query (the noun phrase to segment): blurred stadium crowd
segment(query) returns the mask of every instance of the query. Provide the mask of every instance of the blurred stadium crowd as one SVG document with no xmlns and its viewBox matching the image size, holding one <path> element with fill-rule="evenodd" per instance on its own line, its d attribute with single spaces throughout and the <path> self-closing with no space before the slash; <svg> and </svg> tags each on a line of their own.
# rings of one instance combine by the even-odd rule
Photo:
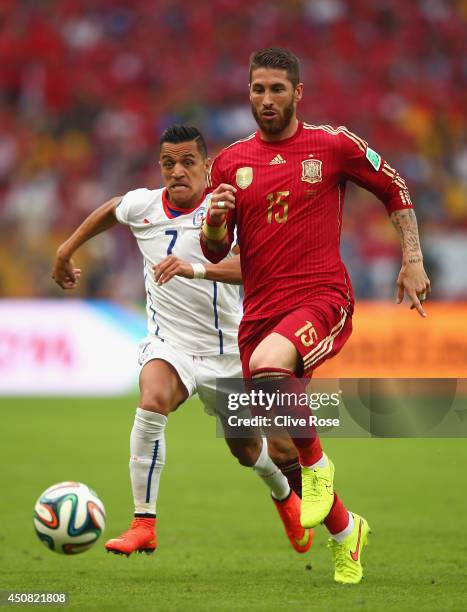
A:
<svg viewBox="0 0 467 612">
<path fill-rule="evenodd" d="M 187 3 L 180 0 L 0 0 L 0 296 L 53 296 L 61 294 L 49 278 L 56 245 L 86 214 L 110 197 L 140 186 L 159 187 L 160 177 L 156 164 L 158 135 L 170 122 L 190 122 L 203 129 L 211 153 L 254 130 L 247 97 L 247 62 L 252 50 L 271 45 L 289 46 L 301 59 L 305 94 L 298 114 L 309 123 L 344 124 L 370 142 L 406 179 L 416 207 L 428 267 L 434 281 L 434 294 L 441 299 L 467 298 L 467 226 L 466 37 L 467 3 L 462 0 L 248 0 L 219 0 Z M 343 251 L 359 298 L 391 297 L 401 257 L 396 235 L 381 206 L 369 195 L 353 187 L 349 192 L 344 228 Z M 77 259 L 83 269 L 81 295 L 127 299 L 143 296 L 140 257 L 126 228 L 119 228 L 91 242 Z"/>
</svg>

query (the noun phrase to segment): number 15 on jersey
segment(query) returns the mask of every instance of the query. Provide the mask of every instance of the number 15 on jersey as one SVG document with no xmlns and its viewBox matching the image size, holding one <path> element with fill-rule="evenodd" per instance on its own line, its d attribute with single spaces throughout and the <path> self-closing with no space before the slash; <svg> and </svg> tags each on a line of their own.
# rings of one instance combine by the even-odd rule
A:
<svg viewBox="0 0 467 612">
<path fill-rule="evenodd" d="M 267 221 L 270 225 L 274 222 L 281 224 L 287 221 L 289 210 L 289 205 L 285 198 L 289 197 L 290 191 L 278 191 L 280 192 L 270 193 L 266 196 L 268 202 L 267 217 Z"/>
</svg>

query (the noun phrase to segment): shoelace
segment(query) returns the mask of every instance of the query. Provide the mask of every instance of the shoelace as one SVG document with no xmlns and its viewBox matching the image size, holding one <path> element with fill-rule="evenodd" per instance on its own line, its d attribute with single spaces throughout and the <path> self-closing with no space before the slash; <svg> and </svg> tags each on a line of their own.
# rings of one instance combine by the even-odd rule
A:
<svg viewBox="0 0 467 612">
<path fill-rule="evenodd" d="M 347 556 L 347 552 L 346 547 L 336 541 L 332 539 L 328 542 L 328 548 L 330 548 L 334 557 L 335 561 L 336 568 L 340 571 L 347 569 L 347 563 L 346 565 Z"/>
<path fill-rule="evenodd" d="M 322 490 L 325 485 L 326 478 L 318 473 L 315 469 L 312 473 L 312 477 L 310 480 L 306 479 L 304 483 L 303 492 L 302 497 L 307 499 L 320 498 L 322 494 Z"/>
<path fill-rule="evenodd" d="M 358 573 L 355 563 L 350 564 L 348 563 L 350 556 L 347 547 L 339 543 L 331 538 L 328 544 L 328 548 L 330 548 L 333 555 L 336 569 L 339 573 L 344 574 L 348 576 L 357 575 Z"/>
</svg>

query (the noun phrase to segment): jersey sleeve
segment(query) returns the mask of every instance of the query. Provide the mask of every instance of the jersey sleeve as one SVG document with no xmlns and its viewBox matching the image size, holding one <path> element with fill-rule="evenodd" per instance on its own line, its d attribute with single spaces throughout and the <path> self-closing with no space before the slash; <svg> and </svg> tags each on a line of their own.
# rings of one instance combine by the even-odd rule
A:
<svg viewBox="0 0 467 612">
<path fill-rule="evenodd" d="M 140 188 L 135 190 L 127 192 L 117 206 L 115 212 L 118 222 L 125 225 L 131 225 L 141 214 L 151 197 L 151 190 L 144 188 Z"/>
<path fill-rule="evenodd" d="M 236 215 L 235 210 L 228 210 L 226 219 L 228 234 L 228 239 L 225 244 L 223 249 L 218 251 L 213 251 L 208 248 L 200 234 L 200 242 L 203 254 L 207 259 L 213 263 L 217 263 L 226 257 L 230 251 L 237 243 L 236 230 L 235 232 L 236 222 Z M 209 188 L 210 193 L 221 183 L 232 184 L 227 172 L 223 170 L 222 153 L 215 158 L 215 159 L 210 169 Z"/>
<path fill-rule="evenodd" d="M 228 179 L 225 172 L 222 167 L 222 157 L 220 153 L 214 160 L 211 166 L 209 180 L 209 190 L 212 192 L 219 184 L 224 183 L 229 183 Z"/>
<path fill-rule="evenodd" d="M 397 210 L 413 208 L 410 196 L 404 180 L 377 152 L 370 148 L 366 142 L 345 128 L 339 128 L 339 135 L 342 156 L 341 161 L 344 176 L 372 193 L 383 202 L 389 214 Z"/>
</svg>

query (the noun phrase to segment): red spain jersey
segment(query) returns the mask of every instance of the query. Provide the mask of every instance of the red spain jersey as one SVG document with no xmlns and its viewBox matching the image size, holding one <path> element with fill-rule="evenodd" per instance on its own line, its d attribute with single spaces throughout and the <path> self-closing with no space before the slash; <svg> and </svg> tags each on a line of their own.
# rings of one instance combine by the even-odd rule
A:
<svg viewBox="0 0 467 612">
<path fill-rule="evenodd" d="M 389 214 L 396 210 L 410 208 L 412 204 L 404 180 L 367 143 L 344 127 L 316 126 L 300 123 L 296 132 L 291 138 L 275 142 L 263 141 L 258 132 L 225 148 L 215 160 L 211 172 L 212 188 L 224 182 L 236 187 L 236 209 L 228 212 L 229 243 L 233 241 L 235 225 L 241 253 L 241 263 L 244 286 L 244 320 L 262 319 L 310 303 L 317 298 L 323 298 L 343 307 L 351 314 L 353 310 L 353 292 L 348 274 L 340 255 L 340 241 L 346 180 L 351 180 L 375 194 L 384 204 Z M 227 254 L 229 245 L 220 253 L 210 251 L 202 241 L 203 252 L 210 261 L 217 262 Z"/>
</svg>

